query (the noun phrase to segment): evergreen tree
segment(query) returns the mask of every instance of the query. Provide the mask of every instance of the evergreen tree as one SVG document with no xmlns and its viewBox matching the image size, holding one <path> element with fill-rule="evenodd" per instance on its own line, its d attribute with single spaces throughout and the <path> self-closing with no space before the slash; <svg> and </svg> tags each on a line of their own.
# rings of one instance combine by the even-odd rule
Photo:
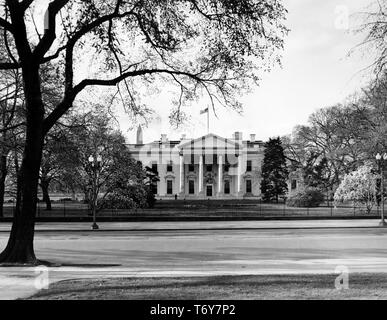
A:
<svg viewBox="0 0 387 320">
<path fill-rule="evenodd" d="M 281 140 L 279 137 L 275 139 L 270 139 L 265 144 L 264 158 L 262 166 L 262 173 L 261 190 L 262 196 L 264 201 L 271 201 L 275 200 L 277 203 L 280 196 L 284 196 L 287 192 L 288 187 L 287 185 L 288 171 L 286 163 L 286 159 L 284 153 L 284 149 L 283 149 Z"/>
<path fill-rule="evenodd" d="M 307 186 L 320 189 L 322 191 L 326 190 L 330 185 L 330 172 L 328 164 L 328 161 L 326 157 L 320 157 L 319 154 L 312 152 L 308 158 L 307 157 L 306 163 L 303 169 L 303 174 L 304 184 Z"/>
</svg>

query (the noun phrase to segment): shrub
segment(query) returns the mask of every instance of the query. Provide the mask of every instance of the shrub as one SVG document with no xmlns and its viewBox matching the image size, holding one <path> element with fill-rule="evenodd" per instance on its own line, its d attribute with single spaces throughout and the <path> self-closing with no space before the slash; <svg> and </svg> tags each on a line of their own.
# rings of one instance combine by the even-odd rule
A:
<svg viewBox="0 0 387 320">
<path fill-rule="evenodd" d="M 64 198 L 61 198 L 57 201 L 62 202 L 69 202 L 73 201 L 73 199 L 68 197 Z"/>
<path fill-rule="evenodd" d="M 133 199 L 127 197 L 119 194 L 117 193 L 113 193 L 109 195 L 104 199 L 100 200 L 98 206 L 102 209 L 132 209 L 137 207 L 137 205 Z"/>
<path fill-rule="evenodd" d="M 98 206 L 102 209 L 123 209 L 146 208 L 152 208 L 156 200 L 150 188 L 145 187 L 131 187 L 124 190 L 117 190 L 111 194 L 107 195 L 105 199 L 100 200 Z"/>
<path fill-rule="evenodd" d="M 154 206 L 156 201 L 154 193 L 152 192 L 151 188 L 148 188 L 147 191 L 147 197 L 146 201 L 148 208 L 153 208 Z"/>
<path fill-rule="evenodd" d="M 324 197 L 323 193 L 319 190 L 315 188 L 307 188 L 305 189 L 300 191 L 290 196 L 287 201 L 287 205 L 293 207 L 317 207 L 324 201 Z"/>
</svg>

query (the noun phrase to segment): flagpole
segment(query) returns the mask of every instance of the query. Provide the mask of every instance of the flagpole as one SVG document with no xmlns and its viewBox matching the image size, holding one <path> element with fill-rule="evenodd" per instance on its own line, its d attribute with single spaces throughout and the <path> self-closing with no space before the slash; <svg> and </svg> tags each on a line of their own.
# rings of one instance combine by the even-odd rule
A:
<svg viewBox="0 0 387 320">
<path fill-rule="evenodd" d="M 206 110 L 208 110 L 207 113 L 207 132 L 209 135 L 209 108 Z"/>
</svg>

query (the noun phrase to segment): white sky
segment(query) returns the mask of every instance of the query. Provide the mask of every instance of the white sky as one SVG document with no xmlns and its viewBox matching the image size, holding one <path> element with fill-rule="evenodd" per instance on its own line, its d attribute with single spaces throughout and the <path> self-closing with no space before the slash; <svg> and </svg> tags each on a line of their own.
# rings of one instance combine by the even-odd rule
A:
<svg viewBox="0 0 387 320">
<path fill-rule="evenodd" d="M 291 133 L 295 125 L 306 123 L 309 115 L 318 108 L 332 105 L 341 102 L 367 82 L 367 74 L 359 72 L 365 67 L 369 65 L 371 60 L 359 53 L 348 57 L 348 52 L 362 40 L 363 36 L 355 34 L 349 30 L 345 30 L 345 10 L 349 12 L 349 28 L 353 28 L 360 20 L 353 15 L 367 8 L 371 0 L 284 0 L 284 4 L 289 11 L 287 25 L 291 31 L 286 39 L 285 48 L 283 55 L 283 68 L 277 68 L 270 73 L 264 75 L 260 87 L 254 88 L 251 94 L 242 98 L 245 113 L 241 116 L 230 110 L 218 109 L 218 120 L 210 113 L 210 131 L 225 137 L 230 137 L 234 131 L 242 131 L 245 139 L 251 133 L 256 133 L 256 139 L 266 140 L 270 137 Z M 206 115 L 199 115 L 199 111 L 207 106 L 203 105 L 194 106 L 190 111 L 192 118 L 191 123 L 184 126 L 178 130 L 171 128 L 168 121 L 168 116 L 171 106 L 170 100 L 162 95 L 155 99 L 153 107 L 159 116 L 159 120 L 150 122 L 148 128 L 144 128 L 144 143 L 159 139 L 161 133 L 166 133 L 170 139 L 179 139 L 182 133 L 186 133 L 188 137 L 197 137 L 206 133 Z M 130 143 L 134 143 L 136 130 L 128 131 L 128 120 L 122 115 L 120 125 Z"/>
<path fill-rule="evenodd" d="M 291 31 L 285 40 L 282 63 L 283 67 L 276 67 L 271 73 L 263 74 L 260 86 L 252 89 L 252 93 L 240 99 L 244 104 L 244 115 L 239 115 L 233 111 L 220 108 L 216 110 L 218 118 L 210 111 L 210 132 L 229 138 L 234 131 L 242 131 L 245 139 L 251 133 L 256 133 L 256 139 L 266 140 L 270 137 L 289 134 L 297 124 L 306 124 L 309 116 L 315 110 L 342 102 L 348 96 L 354 93 L 368 81 L 368 72 L 360 72 L 371 64 L 371 59 L 368 52 L 364 55 L 359 52 L 348 57 L 348 52 L 362 41 L 364 35 L 356 34 L 352 31 L 360 22 L 356 14 L 365 10 L 373 0 L 283 0 L 285 6 L 289 11 L 286 24 Z M 162 133 L 168 134 L 169 139 L 179 139 L 183 132 L 189 137 L 197 137 L 207 133 L 207 115 L 199 115 L 199 111 L 207 106 L 204 102 L 186 109 L 191 117 L 191 121 L 177 130 L 170 127 L 168 117 L 172 106 L 170 88 L 160 88 L 160 94 L 152 96 L 149 107 L 155 110 L 157 117 L 144 130 L 144 141 L 148 142 L 159 139 Z M 122 110 L 119 116 L 121 128 L 129 143 L 135 142 L 136 130 L 129 130 L 131 123 Z M 37 14 L 43 15 L 47 2 L 42 0 L 37 7 Z"/>
<path fill-rule="evenodd" d="M 245 139 L 251 133 L 256 133 L 256 139 L 266 140 L 270 137 L 289 134 L 296 125 L 306 123 L 310 114 L 319 108 L 330 106 L 340 102 L 368 82 L 368 74 L 360 71 L 371 64 L 371 57 L 357 53 L 348 57 L 348 52 L 362 41 L 364 35 L 356 35 L 351 31 L 360 22 L 355 13 L 364 11 L 373 0 L 283 0 L 285 6 L 289 11 L 286 24 L 291 31 L 285 41 L 285 50 L 283 51 L 282 68 L 276 67 L 270 74 L 264 74 L 260 86 L 253 89 L 251 94 L 240 99 L 244 104 L 244 112 L 242 116 L 232 111 L 219 108 L 216 110 L 218 118 L 210 111 L 210 132 L 229 138 L 234 131 L 242 131 Z M 168 116 L 172 106 L 170 98 L 169 88 L 161 88 L 161 93 L 151 99 L 149 107 L 155 110 L 157 117 L 144 130 L 144 141 L 148 142 L 159 139 L 162 133 L 168 134 L 169 139 L 179 139 L 183 132 L 189 137 L 197 137 L 207 133 L 207 115 L 199 115 L 199 111 L 207 106 L 205 103 L 192 106 L 188 109 L 191 121 L 177 130 L 170 127 Z M 129 130 L 131 124 L 127 116 L 122 111 L 119 116 L 121 128 L 129 143 L 135 143 L 136 130 Z M 43 1 L 37 7 L 37 13 L 42 15 L 47 3 Z M 345 20 L 347 12 L 350 19 Z"/>
</svg>

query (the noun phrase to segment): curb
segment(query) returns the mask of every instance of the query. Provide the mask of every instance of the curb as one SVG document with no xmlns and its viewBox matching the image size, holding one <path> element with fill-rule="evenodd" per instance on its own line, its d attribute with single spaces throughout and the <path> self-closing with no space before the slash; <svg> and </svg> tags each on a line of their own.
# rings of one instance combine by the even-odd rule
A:
<svg viewBox="0 0 387 320">
<path fill-rule="evenodd" d="M 172 231 L 174 232 L 179 231 L 183 232 L 194 231 L 244 231 L 248 231 L 253 230 L 260 231 L 269 230 L 267 231 L 280 230 L 313 230 L 336 229 L 384 229 L 379 226 L 375 225 L 376 226 L 326 226 L 318 227 L 320 226 L 312 227 L 314 226 L 304 227 L 263 227 L 254 227 L 250 228 L 246 227 L 237 227 L 233 228 L 229 227 L 221 228 L 182 228 L 178 229 L 174 228 L 168 229 L 169 228 L 151 229 L 100 229 L 96 230 L 88 229 L 37 229 L 36 228 L 35 233 L 42 233 L 59 232 L 63 233 L 68 232 L 90 232 L 94 233 L 105 232 L 167 232 Z M 11 230 L 0 230 L 0 233 L 9 233 Z"/>
</svg>

